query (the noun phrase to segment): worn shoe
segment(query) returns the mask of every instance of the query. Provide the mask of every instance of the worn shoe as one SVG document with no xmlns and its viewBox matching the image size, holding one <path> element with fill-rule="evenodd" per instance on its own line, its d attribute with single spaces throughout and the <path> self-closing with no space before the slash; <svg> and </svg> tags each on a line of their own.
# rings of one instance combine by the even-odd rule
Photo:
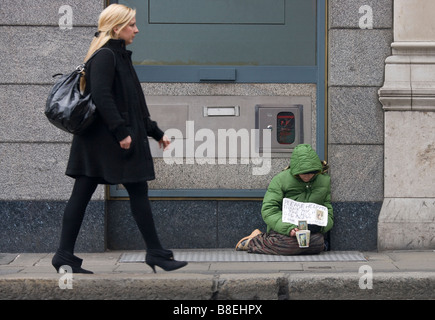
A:
<svg viewBox="0 0 435 320">
<path fill-rule="evenodd" d="M 248 245 L 251 239 L 262 233 L 259 229 L 255 229 L 250 235 L 243 238 L 238 242 L 235 248 L 236 251 L 245 251 L 248 249 Z"/>
</svg>

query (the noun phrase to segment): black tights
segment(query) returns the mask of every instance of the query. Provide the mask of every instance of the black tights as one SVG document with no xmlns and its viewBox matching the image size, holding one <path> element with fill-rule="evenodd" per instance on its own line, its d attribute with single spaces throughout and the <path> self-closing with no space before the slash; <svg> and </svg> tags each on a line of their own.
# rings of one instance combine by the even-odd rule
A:
<svg viewBox="0 0 435 320">
<path fill-rule="evenodd" d="M 98 185 L 98 180 L 83 176 L 76 179 L 72 193 L 64 212 L 59 249 L 73 253 L 77 237 L 85 214 L 86 208 L 90 200 Z M 132 214 L 141 233 L 148 249 L 162 249 L 156 230 L 148 195 L 148 189 L 147 182 L 140 182 L 138 183 L 128 183 L 124 184 L 130 198 L 130 203 Z"/>
</svg>

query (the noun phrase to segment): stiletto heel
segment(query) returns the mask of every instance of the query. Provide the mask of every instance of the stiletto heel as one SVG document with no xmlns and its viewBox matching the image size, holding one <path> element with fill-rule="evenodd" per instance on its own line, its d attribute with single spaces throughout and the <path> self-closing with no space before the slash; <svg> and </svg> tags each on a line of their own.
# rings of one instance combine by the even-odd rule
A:
<svg viewBox="0 0 435 320">
<path fill-rule="evenodd" d="M 151 249 L 147 251 L 146 258 L 146 264 L 150 266 L 153 270 L 155 274 L 156 272 L 155 267 L 156 265 L 166 271 L 172 271 L 183 267 L 189 264 L 185 261 L 178 261 L 174 259 L 172 251 L 164 249 Z"/>
<path fill-rule="evenodd" d="M 152 269 L 154 273 L 156 273 L 155 266 L 156 265 L 149 264 L 147 263 Z"/>
</svg>

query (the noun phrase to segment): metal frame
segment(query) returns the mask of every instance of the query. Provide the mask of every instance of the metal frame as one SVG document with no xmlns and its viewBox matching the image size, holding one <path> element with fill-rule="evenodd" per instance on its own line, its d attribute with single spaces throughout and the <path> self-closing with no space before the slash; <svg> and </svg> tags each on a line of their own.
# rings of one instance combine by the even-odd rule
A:
<svg viewBox="0 0 435 320">
<path fill-rule="evenodd" d="M 262 201 L 266 190 L 260 189 L 248 189 L 244 190 L 236 189 L 167 189 L 153 190 L 149 189 L 148 194 L 149 198 L 153 200 L 239 200 Z M 128 193 L 124 190 L 118 189 L 116 185 L 111 185 L 107 187 L 108 199 L 124 200 L 128 200 Z"/>
<path fill-rule="evenodd" d="M 317 91 L 316 122 L 316 150 L 321 159 L 327 159 L 327 14 L 328 0 L 317 0 L 317 48 L 316 52 L 317 66 L 313 67 L 269 66 L 194 66 L 134 66 L 141 82 L 157 82 L 166 83 L 171 82 L 192 83 L 210 82 L 229 83 L 305 83 L 316 84 Z M 149 197 L 154 198 L 177 199 L 193 199 L 197 198 L 204 199 L 212 198 L 216 199 L 245 198 L 249 199 L 262 198 L 266 190 L 230 190 L 220 189 L 178 190 L 149 190 Z M 221 69 L 223 68 L 234 68 L 237 75 L 236 80 L 218 81 L 209 80 L 201 81 L 198 76 L 202 70 Z M 109 186 L 108 191 L 109 197 L 121 198 L 128 196 L 125 191 L 116 190 L 116 186 Z M 118 0 L 106 0 L 106 4 L 118 3 Z"/>
</svg>

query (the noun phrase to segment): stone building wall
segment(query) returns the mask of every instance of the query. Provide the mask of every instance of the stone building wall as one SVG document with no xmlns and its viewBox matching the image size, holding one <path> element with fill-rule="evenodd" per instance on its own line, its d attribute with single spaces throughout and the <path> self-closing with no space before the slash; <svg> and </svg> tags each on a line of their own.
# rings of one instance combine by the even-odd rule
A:
<svg viewBox="0 0 435 320">
<path fill-rule="evenodd" d="M 1 67 L 0 82 L 0 218 L 0 252 L 47 252 L 56 250 L 63 211 L 73 184 L 72 180 L 64 175 L 71 138 L 49 124 L 43 114 L 46 95 L 52 83 L 51 74 L 68 71 L 82 61 L 95 31 L 98 15 L 104 7 L 103 0 L 49 0 L 43 1 L 23 0 L 19 1 L 3 0 L 0 4 L 0 42 Z M 391 53 L 393 0 L 328 0 L 328 56 L 327 147 L 332 179 L 332 198 L 335 211 L 335 226 L 331 233 L 331 242 L 333 250 L 376 250 L 377 221 L 383 198 L 383 112 L 376 93 L 383 83 L 384 61 Z M 159 233 L 166 247 L 232 247 L 235 240 L 258 227 L 265 229 L 260 216 L 261 200 L 157 200 L 152 202 Z M 106 249 L 142 249 L 143 242 L 129 213 L 128 201 L 108 200 L 107 190 L 101 185 L 92 199 L 77 244 L 77 251 L 102 251 Z M 305 95 L 316 101 L 316 87 L 304 84 L 205 84 L 143 84 L 145 93 L 181 95 L 239 95 L 280 96 Z M 363 14 L 359 10 L 365 4 L 373 9 L 373 29 L 360 29 L 359 22 Z M 281 170 L 285 161 L 278 160 L 269 176 L 255 183 L 266 188 L 271 176 Z M 64 5 L 69 5 L 72 10 L 72 29 L 63 24 L 66 12 L 58 10 Z M 164 179 L 152 183 L 160 188 L 165 188 Z M 156 159 L 157 171 L 161 166 L 161 160 Z"/>
<path fill-rule="evenodd" d="M 329 32 L 328 117 L 329 121 L 328 142 L 328 159 L 331 165 L 332 189 L 332 199 L 335 204 L 335 226 L 332 232 L 332 242 L 335 249 L 377 249 L 377 222 L 383 200 L 384 174 L 383 160 L 384 152 L 384 116 L 377 92 L 383 83 L 385 59 L 391 54 L 391 45 L 393 38 L 393 0 L 329 0 Z M 365 18 L 369 14 L 364 6 L 370 9 L 373 16 L 371 29 L 361 29 L 368 24 Z"/>
</svg>

